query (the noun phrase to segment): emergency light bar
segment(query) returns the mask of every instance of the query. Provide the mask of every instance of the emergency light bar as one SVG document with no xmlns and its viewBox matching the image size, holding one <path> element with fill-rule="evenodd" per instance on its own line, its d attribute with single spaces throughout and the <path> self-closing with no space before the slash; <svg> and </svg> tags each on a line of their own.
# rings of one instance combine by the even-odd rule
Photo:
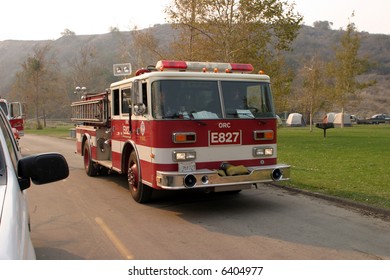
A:
<svg viewBox="0 0 390 280">
<path fill-rule="evenodd" d="M 160 71 L 189 71 L 196 72 L 200 71 L 205 72 L 213 72 L 218 73 L 216 72 L 229 73 L 251 73 L 254 69 L 251 64 L 229 63 L 207 62 L 200 62 L 180 61 L 162 60 L 157 62 L 156 69 Z"/>
</svg>

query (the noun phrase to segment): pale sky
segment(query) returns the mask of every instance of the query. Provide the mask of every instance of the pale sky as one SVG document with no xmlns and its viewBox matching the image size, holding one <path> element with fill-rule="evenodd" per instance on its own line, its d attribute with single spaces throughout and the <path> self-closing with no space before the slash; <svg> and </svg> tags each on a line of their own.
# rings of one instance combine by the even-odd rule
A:
<svg viewBox="0 0 390 280">
<path fill-rule="evenodd" d="M 35 40 L 58 39 L 64 30 L 68 29 L 79 35 L 108 33 L 111 27 L 117 27 L 121 31 L 130 31 L 136 26 L 140 28 L 146 28 L 158 23 L 165 23 L 164 8 L 171 0 L 111 0 L 107 1 L 77 0 L 50 0 L 20 0 L 16 1 L 10 0 L 2 0 L 0 6 L 0 41 L 9 40 Z M 296 1 L 295 11 L 304 16 L 304 23 L 311 26 L 314 21 L 321 20 L 327 20 L 333 23 L 333 29 L 345 28 L 350 20 L 356 24 L 357 30 L 390 35 L 390 0 L 286 0 L 290 3 Z M 356 15 L 351 18 L 353 11 Z"/>
</svg>

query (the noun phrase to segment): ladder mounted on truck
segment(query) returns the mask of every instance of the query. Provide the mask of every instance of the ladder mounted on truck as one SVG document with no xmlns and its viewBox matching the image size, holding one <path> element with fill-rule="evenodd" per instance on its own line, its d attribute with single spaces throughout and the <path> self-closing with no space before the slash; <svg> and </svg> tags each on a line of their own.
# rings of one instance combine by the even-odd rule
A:
<svg viewBox="0 0 390 280">
<path fill-rule="evenodd" d="M 107 93 L 97 94 L 92 96 L 90 95 L 85 97 L 85 100 L 73 102 L 71 105 L 72 111 L 72 115 L 71 120 L 77 122 L 91 123 L 92 124 L 103 125 L 107 124 L 109 116 L 109 110 L 108 106 Z"/>
</svg>

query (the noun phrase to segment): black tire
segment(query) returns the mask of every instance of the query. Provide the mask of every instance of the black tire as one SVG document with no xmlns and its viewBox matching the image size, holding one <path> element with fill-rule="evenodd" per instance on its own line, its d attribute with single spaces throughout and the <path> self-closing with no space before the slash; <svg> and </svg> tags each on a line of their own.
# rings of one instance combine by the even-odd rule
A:
<svg viewBox="0 0 390 280">
<path fill-rule="evenodd" d="M 91 158 L 91 150 L 89 144 L 85 143 L 84 148 L 84 167 L 87 175 L 91 177 L 93 177 L 97 175 L 98 173 L 98 168 L 97 164 L 92 161 Z"/>
<path fill-rule="evenodd" d="M 134 200 L 139 203 L 144 203 L 151 199 L 152 192 L 152 188 L 149 187 L 143 184 L 142 182 L 140 169 L 138 165 L 139 164 L 138 162 L 136 153 L 133 151 L 130 155 L 128 163 L 128 173 L 127 171 L 128 179 L 128 183 L 131 194 Z"/>
<path fill-rule="evenodd" d="M 109 175 L 110 171 L 111 170 L 106 167 L 100 165 L 98 169 L 98 175 L 104 176 Z"/>
</svg>

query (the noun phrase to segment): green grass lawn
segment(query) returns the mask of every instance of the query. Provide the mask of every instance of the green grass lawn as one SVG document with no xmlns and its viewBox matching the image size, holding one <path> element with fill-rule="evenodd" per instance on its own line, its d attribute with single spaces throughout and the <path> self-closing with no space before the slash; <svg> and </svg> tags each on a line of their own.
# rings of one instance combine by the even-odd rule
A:
<svg viewBox="0 0 390 280">
<path fill-rule="evenodd" d="M 309 127 L 301 128 L 288 128 L 284 127 L 278 129 L 278 159 L 280 163 L 286 163 L 291 165 L 291 180 L 286 184 L 290 186 L 350 199 L 356 201 L 390 209 L 390 125 L 356 125 L 352 127 L 336 128 L 327 130 L 327 137 L 323 138 L 323 130 L 314 127 L 311 133 Z"/>
<path fill-rule="evenodd" d="M 70 129 L 74 128 L 74 126 L 72 125 L 58 125 L 60 126 L 47 127 L 43 129 L 39 129 L 27 128 L 25 129 L 25 133 L 30 134 L 43 135 L 61 138 L 65 138 L 70 136 Z"/>
</svg>

